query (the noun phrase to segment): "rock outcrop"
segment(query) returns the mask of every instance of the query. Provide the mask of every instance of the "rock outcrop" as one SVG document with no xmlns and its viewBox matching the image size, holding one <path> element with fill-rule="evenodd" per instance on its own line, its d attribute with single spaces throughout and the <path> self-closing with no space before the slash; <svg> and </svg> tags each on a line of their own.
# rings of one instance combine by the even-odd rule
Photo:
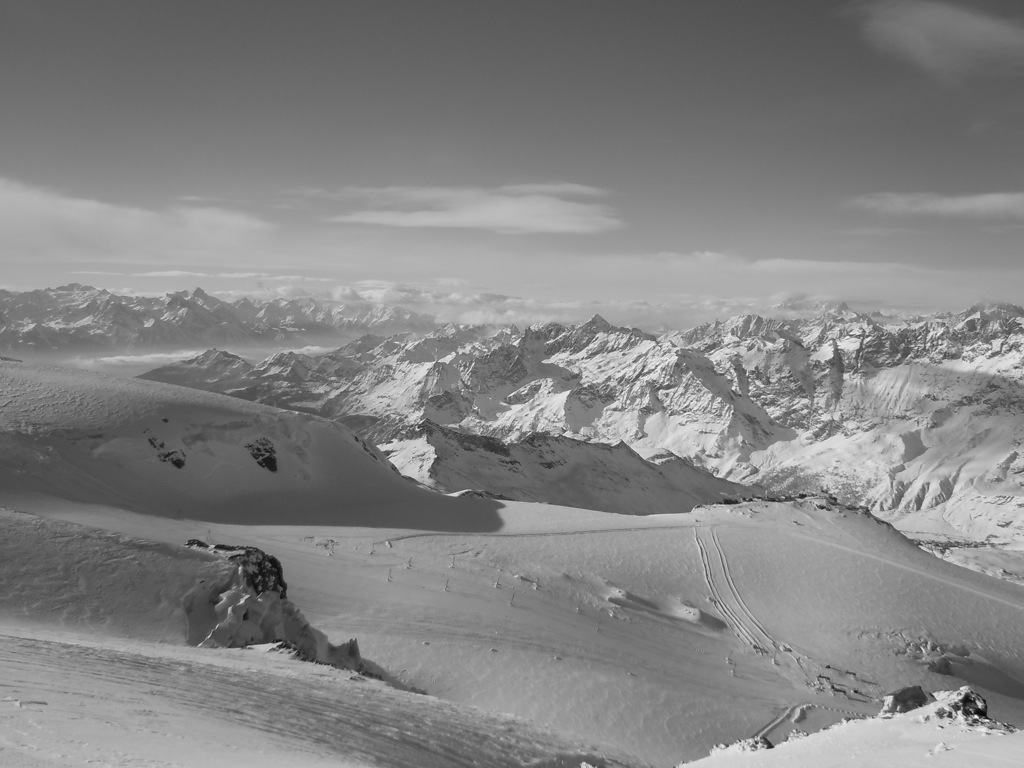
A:
<svg viewBox="0 0 1024 768">
<path fill-rule="evenodd" d="M 926 692 L 918 685 L 901 688 L 887 695 L 883 698 L 883 705 L 879 715 L 892 715 L 907 712 L 921 707 L 935 699 Z"/>
<path fill-rule="evenodd" d="M 286 596 L 287 589 L 279 560 L 254 546 L 209 545 L 193 538 L 185 546 L 206 551 L 237 564 L 237 569 L 227 581 L 214 584 L 202 582 L 186 595 L 183 602 L 188 623 L 188 640 L 190 644 L 208 647 L 240 647 L 268 643 L 284 644 L 300 658 L 346 669 L 362 670 L 362 662 L 357 642 L 354 638 L 340 645 L 332 645 L 324 633 L 310 625 L 298 609 Z"/>
</svg>

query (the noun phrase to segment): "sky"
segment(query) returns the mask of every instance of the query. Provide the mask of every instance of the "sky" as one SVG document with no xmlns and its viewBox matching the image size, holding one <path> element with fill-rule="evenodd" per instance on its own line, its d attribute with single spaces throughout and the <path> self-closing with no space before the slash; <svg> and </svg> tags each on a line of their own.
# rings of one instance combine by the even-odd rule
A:
<svg viewBox="0 0 1024 768">
<path fill-rule="evenodd" d="M 792 297 L 843 299 L 864 309 L 960 310 L 982 299 L 1024 302 L 1024 6 L 1017 0 L 687 0 L 515 0 L 305 0 L 287 3 L 258 0 L 0 0 L 0 286 L 19 291 L 76 282 L 129 293 L 156 293 L 200 286 L 223 297 L 314 295 L 346 300 L 382 300 L 468 322 L 585 318 L 597 310 L 614 322 L 683 325 L 747 311 L 761 311 Z"/>
</svg>

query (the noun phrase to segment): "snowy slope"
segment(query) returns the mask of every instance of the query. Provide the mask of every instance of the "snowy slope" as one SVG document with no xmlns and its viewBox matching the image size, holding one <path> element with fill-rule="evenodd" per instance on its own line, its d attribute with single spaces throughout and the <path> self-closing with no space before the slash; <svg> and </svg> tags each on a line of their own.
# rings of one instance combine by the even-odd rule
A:
<svg viewBox="0 0 1024 768">
<path fill-rule="evenodd" d="M 751 489 L 719 478 L 670 453 L 651 461 L 645 460 L 625 444 L 610 445 L 536 433 L 506 445 L 495 438 L 466 434 L 428 422 L 424 422 L 403 439 L 380 446 L 382 451 L 402 473 L 427 486 L 447 492 L 476 488 L 509 499 L 544 502 L 624 514 L 661 514 L 690 511 L 694 506 L 749 495 Z"/>
<path fill-rule="evenodd" d="M 246 651 L 204 650 L 182 644 L 220 647 L 195 630 L 219 609 L 236 574 L 226 561 L 185 547 L 147 542 L 70 523 L 0 510 L 0 579 L 6 587 L 0 597 L 0 666 L 4 671 L 0 715 L 0 763 L 6 768 L 93 765 L 221 766 L 240 763 L 259 766 L 384 765 L 444 768 L 485 762 L 497 766 L 543 765 L 620 764 L 590 756 L 586 747 L 516 719 L 492 715 L 404 691 L 341 670 L 289 660 L 290 654 L 273 653 L 269 645 Z M 317 630 L 307 627 L 289 641 L 298 645 Z"/>
<path fill-rule="evenodd" d="M 904 766 L 908 768 L 931 768 L 936 765 L 963 768 L 970 766 L 1018 766 L 1024 759 L 1024 734 L 995 721 L 951 716 L 947 701 L 956 699 L 958 691 L 937 692 L 938 701 L 906 713 L 839 725 L 825 732 L 776 745 L 774 749 L 750 751 L 734 748 L 724 750 L 706 759 L 685 764 L 705 768 L 727 768 L 785 766 L 792 768 L 859 768 L 863 766 Z"/>
<path fill-rule="evenodd" d="M 815 499 L 793 504 L 758 503 L 702 509 L 683 515 L 627 517 L 508 501 L 500 511 L 503 526 L 496 533 L 454 533 L 316 526 L 240 526 L 133 515 L 93 505 L 62 506 L 49 514 L 174 543 L 201 529 L 217 540 L 244 541 L 279 555 L 289 579 L 289 593 L 310 620 L 332 637 L 358 636 L 362 653 L 408 684 L 449 701 L 526 717 L 606 756 L 617 748 L 659 766 L 704 756 L 716 744 L 762 733 L 779 742 L 795 727 L 810 732 L 845 718 L 875 713 L 884 692 L 913 683 L 934 691 L 969 682 L 984 693 L 996 718 L 1024 724 L 1024 661 L 1018 640 L 1024 630 L 1024 596 L 1020 588 L 951 566 L 915 548 L 888 526 Z M 799 707 L 805 716 L 795 725 L 789 716 Z"/>
<path fill-rule="evenodd" d="M 465 526 L 487 529 L 497 522 L 485 501 L 448 499 L 418 488 L 402 477 L 374 447 L 340 425 L 325 420 L 180 387 L 26 363 L 0 362 L 0 390 L 5 400 L 0 412 L 0 480 L 7 498 L 30 497 L 42 493 L 72 500 L 90 500 L 140 512 L 196 519 L 269 524 L 402 524 L 429 529 L 466 517 Z"/>
</svg>

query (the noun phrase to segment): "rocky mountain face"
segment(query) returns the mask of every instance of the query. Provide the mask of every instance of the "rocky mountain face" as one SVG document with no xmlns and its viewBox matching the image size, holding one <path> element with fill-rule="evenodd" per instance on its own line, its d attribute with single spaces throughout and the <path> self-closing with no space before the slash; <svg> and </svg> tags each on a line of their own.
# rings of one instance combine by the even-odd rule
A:
<svg viewBox="0 0 1024 768">
<path fill-rule="evenodd" d="M 623 514 L 667 514 L 687 512 L 699 505 L 739 498 L 750 493 L 748 488 L 714 476 L 685 459 L 667 452 L 646 460 L 622 442 L 613 445 L 539 433 L 506 443 L 496 438 L 470 434 L 424 421 L 402 438 L 385 445 L 385 454 L 404 474 L 445 493 L 478 488 L 503 498 L 575 506 Z"/>
<path fill-rule="evenodd" d="M 844 500 L 862 504 L 901 520 L 904 530 L 928 533 L 958 533 L 977 539 L 1003 539 L 1024 536 L 1021 444 L 1024 439 L 1024 383 L 1021 364 L 1024 347 L 1024 309 L 1011 305 L 978 305 L 960 313 L 901 320 L 855 313 L 842 304 L 812 319 L 780 322 L 750 315 L 704 326 L 665 338 L 704 354 L 731 377 L 737 390 L 762 406 L 774 420 L 799 432 L 795 439 L 777 442 L 752 457 L 747 478 L 772 488 L 792 491 L 825 487 Z"/>
<path fill-rule="evenodd" d="M 57 288 L 18 293 L 0 290 L 0 349 L 21 352 L 66 352 L 119 351 L 211 345 L 242 346 L 270 342 L 307 344 L 336 342 L 369 332 L 389 334 L 428 331 L 436 326 L 431 318 L 391 306 L 318 301 L 311 299 L 256 301 L 244 298 L 234 302 L 221 301 L 199 289 L 156 297 L 128 297 L 75 283 Z"/>
<path fill-rule="evenodd" d="M 423 469 L 426 453 L 443 456 L 454 432 L 497 438 L 509 447 L 536 434 L 614 445 L 621 442 L 647 460 L 669 451 L 722 478 L 789 493 L 826 489 L 847 503 L 865 505 L 914 532 L 995 541 L 1024 537 L 1021 443 L 1024 439 L 1024 309 L 1010 305 L 977 306 L 960 313 L 902 319 L 859 313 L 835 304 L 808 319 L 743 316 L 657 337 L 635 329 L 613 327 L 598 316 L 576 327 L 551 324 L 490 334 L 482 328 L 447 326 L 416 340 L 367 335 L 322 358 L 280 353 L 254 365 L 220 351 L 150 372 L 148 378 L 199 387 L 324 416 L 347 423 L 400 457 L 409 457 L 409 471 L 446 489 L 456 482 L 439 467 Z M 417 432 L 426 444 L 413 451 L 406 442 Z"/>
<path fill-rule="evenodd" d="M 321 358 L 292 353 L 279 353 L 253 366 L 225 352 L 213 352 L 149 372 L 144 378 L 198 387 L 332 418 L 349 424 L 382 445 L 400 438 L 424 420 L 466 432 L 515 442 L 537 432 L 605 443 L 624 442 L 645 458 L 668 451 L 723 474 L 740 465 L 746 466 L 752 453 L 795 435 L 794 431 L 773 421 L 764 409 L 734 388 L 729 376 L 717 369 L 708 357 L 633 329 L 617 328 L 597 317 L 579 326 L 549 324 L 523 331 L 513 328 L 489 336 L 483 328 L 450 325 L 415 341 L 392 338 L 365 337 Z"/>
<path fill-rule="evenodd" d="M 322 358 L 284 352 L 252 365 L 229 353 L 215 351 L 144 374 L 145 378 L 192 386 L 339 420 L 377 442 L 403 472 L 439 490 L 482 489 L 514 499 L 533 500 L 633 513 L 678 511 L 751 492 L 715 476 L 747 464 L 752 453 L 793 435 L 748 398 L 741 396 L 707 358 L 634 329 L 616 328 L 599 317 L 578 326 L 550 324 L 521 331 L 513 327 L 493 334 L 476 327 L 448 326 L 415 341 L 366 336 Z"/>
</svg>

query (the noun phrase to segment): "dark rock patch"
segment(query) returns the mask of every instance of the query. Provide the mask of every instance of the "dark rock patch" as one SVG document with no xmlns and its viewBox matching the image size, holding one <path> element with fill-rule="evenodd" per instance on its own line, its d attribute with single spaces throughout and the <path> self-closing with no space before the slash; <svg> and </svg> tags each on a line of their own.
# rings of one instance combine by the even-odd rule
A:
<svg viewBox="0 0 1024 768">
<path fill-rule="evenodd" d="M 198 539 L 191 539 L 186 542 L 187 547 L 209 551 L 219 555 L 240 565 L 247 582 L 258 595 L 266 591 L 274 591 L 279 593 L 282 599 L 287 598 L 287 586 L 283 578 L 283 570 L 279 560 L 256 547 L 218 544 L 208 544 Z"/>
<path fill-rule="evenodd" d="M 895 714 L 907 712 L 924 706 L 935 698 L 924 692 L 920 685 L 915 685 L 899 689 L 885 696 L 880 714 Z"/>
<path fill-rule="evenodd" d="M 154 436 L 150 436 L 148 439 L 149 444 L 157 451 L 157 456 L 160 461 L 170 463 L 177 468 L 180 469 L 184 467 L 186 462 L 186 455 L 183 450 L 177 449 L 167 450 L 165 443 Z"/>
<path fill-rule="evenodd" d="M 267 438 L 261 437 L 245 445 L 250 454 L 259 466 L 272 472 L 276 472 L 278 467 L 275 448 L 272 442 Z"/>
</svg>

